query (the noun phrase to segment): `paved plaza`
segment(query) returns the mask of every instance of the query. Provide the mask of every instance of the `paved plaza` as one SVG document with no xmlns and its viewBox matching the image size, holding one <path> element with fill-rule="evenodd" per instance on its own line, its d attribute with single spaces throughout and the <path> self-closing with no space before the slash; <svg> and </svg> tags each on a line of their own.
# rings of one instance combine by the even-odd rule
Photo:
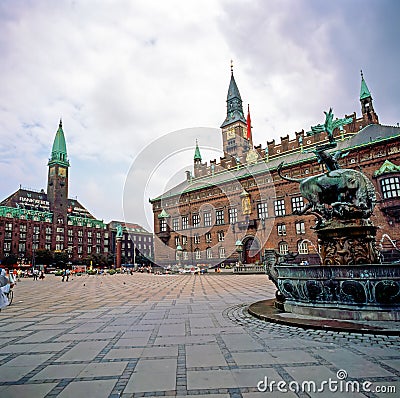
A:
<svg viewBox="0 0 400 398">
<path fill-rule="evenodd" d="M 43 282 L 24 279 L 16 285 L 14 303 L 0 312 L 0 397 L 74 397 L 154 397 L 165 396 L 223 398 L 292 397 L 394 397 L 400 395 L 400 346 L 398 337 L 323 331 L 310 331 L 282 325 L 270 324 L 252 317 L 247 312 L 247 306 L 253 302 L 274 297 L 275 288 L 265 275 L 157 275 L 137 273 L 133 275 L 80 276 L 62 284 L 60 277 L 48 275 Z M 345 391 L 351 381 L 363 392 Z M 321 391 L 312 391 L 312 380 Z M 396 392 L 386 392 L 392 386 L 396 386 Z M 329 378 L 335 382 L 328 389 Z"/>
</svg>

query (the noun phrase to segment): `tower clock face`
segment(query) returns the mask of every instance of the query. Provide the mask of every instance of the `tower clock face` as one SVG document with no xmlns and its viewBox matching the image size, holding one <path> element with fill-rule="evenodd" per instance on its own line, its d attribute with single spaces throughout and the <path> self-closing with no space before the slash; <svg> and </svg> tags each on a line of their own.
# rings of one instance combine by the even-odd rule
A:
<svg viewBox="0 0 400 398">
<path fill-rule="evenodd" d="M 233 128 L 231 129 L 227 132 L 227 138 L 228 140 L 231 139 L 235 138 L 235 132 Z"/>
<path fill-rule="evenodd" d="M 58 175 L 61 177 L 65 178 L 66 176 L 66 169 L 63 167 L 59 167 L 58 171 Z"/>
</svg>

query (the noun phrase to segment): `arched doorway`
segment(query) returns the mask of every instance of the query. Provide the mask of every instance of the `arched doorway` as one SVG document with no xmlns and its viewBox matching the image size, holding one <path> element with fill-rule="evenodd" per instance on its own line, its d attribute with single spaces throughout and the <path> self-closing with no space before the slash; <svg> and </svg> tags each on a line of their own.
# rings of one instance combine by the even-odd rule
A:
<svg viewBox="0 0 400 398">
<path fill-rule="evenodd" d="M 260 260 L 260 244 L 257 238 L 253 237 L 247 237 L 249 238 L 245 238 L 243 246 L 243 263 L 246 264 L 250 264 Z"/>
</svg>

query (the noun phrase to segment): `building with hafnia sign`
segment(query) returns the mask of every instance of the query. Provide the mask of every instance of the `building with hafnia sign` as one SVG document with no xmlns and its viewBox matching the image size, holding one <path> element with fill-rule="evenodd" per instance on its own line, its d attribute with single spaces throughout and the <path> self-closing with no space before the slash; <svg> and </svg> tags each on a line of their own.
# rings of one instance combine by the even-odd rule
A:
<svg viewBox="0 0 400 398">
<path fill-rule="evenodd" d="M 360 95 L 361 114 L 351 113 L 340 119 L 334 118 L 332 110 L 326 110 L 326 122 L 312 127 L 310 131 L 301 130 L 292 137 L 282 137 L 280 142 L 268 141 L 268 132 L 264 133 L 267 143 L 265 147 L 253 144 L 251 121 L 249 108 L 244 114 L 241 96 L 232 71 L 227 96 L 227 111 L 221 127 L 224 157 L 204 163 L 201 154 L 201 143 L 196 143 L 194 154 L 193 172 L 187 173 L 184 181 L 151 201 L 153 207 L 155 240 L 155 262 L 162 265 L 182 264 L 201 265 L 231 264 L 235 263 L 256 264 L 261 262 L 264 249 L 276 249 L 282 256 L 295 255 L 297 261 L 319 262 L 319 246 L 313 231 L 316 221 L 316 216 L 307 212 L 307 202 L 300 193 L 299 185 L 301 180 L 329 170 L 329 162 L 336 162 L 337 167 L 360 169 L 369 177 L 375 187 L 377 200 L 374 214 L 371 219 L 375 225 L 380 226 L 377 236 L 377 243 L 386 259 L 399 258 L 400 239 L 400 127 L 382 125 L 375 110 L 372 97 L 362 73 Z M 325 152 L 316 160 L 315 149 L 317 144 L 334 150 Z M 292 181 L 281 178 L 277 167 L 283 162 L 280 173 Z"/>
<path fill-rule="evenodd" d="M 21 187 L 0 203 L 0 261 L 11 266 L 24 266 L 39 265 L 46 261 L 47 266 L 51 262 L 80 263 L 86 261 L 93 265 L 112 266 L 115 262 L 115 241 L 116 222 L 106 223 L 102 220 L 96 218 L 75 198 L 70 198 L 68 193 L 70 164 L 67 154 L 67 147 L 61 119 L 55 136 L 48 165 L 47 190 L 43 189 L 35 191 Z M 147 258 L 152 259 L 153 253 L 153 235 L 138 225 L 130 223 L 123 223 L 124 252 L 123 257 L 125 263 L 132 263 L 136 257 L 142 259 Z"/>
</svg>

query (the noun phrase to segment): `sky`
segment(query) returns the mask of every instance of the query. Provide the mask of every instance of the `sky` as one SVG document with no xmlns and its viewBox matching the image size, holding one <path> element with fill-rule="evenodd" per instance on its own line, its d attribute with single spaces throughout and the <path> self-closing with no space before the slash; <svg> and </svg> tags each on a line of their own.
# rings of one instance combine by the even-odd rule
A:
<svg viewBox="0 0 400 398">
<path fill-rule="evenodd" d="M 60 118 L 62 118 L 70 163 L 69 180 L 69 197 L 76 197 L 97 219 L 136 222 L 152 231 L 152 213 L 149 201 L 185 178 L 185 170 L 192 169 L 196 138 L 204 161 L 220 158 L 222 141 L 219 127 L 226 117 L 226 97 L 229 84 L 231 61 L 245 110 L 250 104 L 254 144 L 265 146 L 267 141 L 288 135 L 293 139 L 295 131 L 306 130 L 324 120 L 323 111 L 332 107 L 337 118 L 356 111 L 359 116 L 360 68 L 372 95 L 381 124 L 394 125 L 400 122 L 399 103 L 400 26 L 398 19 L 400 4 L 397 0 L 202 0 L 97 0 L 2 0 L 0 7 L 0 199 L 5 198 L 21 187 L 38 190 L 47 186 L 47 163 Z"/>
</svg>

